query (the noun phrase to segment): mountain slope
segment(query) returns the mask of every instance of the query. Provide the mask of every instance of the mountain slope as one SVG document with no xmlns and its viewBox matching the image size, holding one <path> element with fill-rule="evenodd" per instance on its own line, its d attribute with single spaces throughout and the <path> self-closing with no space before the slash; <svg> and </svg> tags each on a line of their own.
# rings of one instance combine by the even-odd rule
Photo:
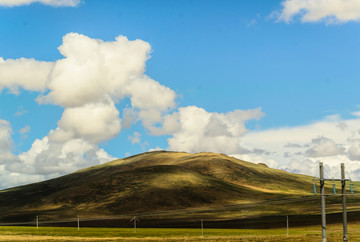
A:
<svg viewBox="0 0 360 242">
<path fill-rule="evenodd" d="M 64 219 L 79 214 L 83 217 L 110 216 L 132 214 L 145 214 L 178 210 L 183 211 L 206 211 L 207 215 L 216 218 L 222 217 L 216 212 L 224 208 L 229 216 L 236 214 L 243 216 L 260 215 L 266 213 L 279 214 L 285 211 L 283 206 L 263 207 L 253 212 L 242 210 L 237 207 L 230 209 L 226 206 L 261 204 L 265 201 L 283 199 L 295 199 L 301 196 L 312 194 L 312 178 L 308 176 L 291 174 L 286 172 L 243 161 L 221 154 L 205 153 L 193 154 L 174 152 L 157 151 L 150 152 L 92 167 L 58 178 L 42 182 L 0 191 L 0 221 L 26 221 L 38 215 L 51 219 Z M 302 206 L 295 202 L 287 206 L 286 211 L 295 211 Z M 310 211 L 314 211 L 314 204 Z"/>
</svg>

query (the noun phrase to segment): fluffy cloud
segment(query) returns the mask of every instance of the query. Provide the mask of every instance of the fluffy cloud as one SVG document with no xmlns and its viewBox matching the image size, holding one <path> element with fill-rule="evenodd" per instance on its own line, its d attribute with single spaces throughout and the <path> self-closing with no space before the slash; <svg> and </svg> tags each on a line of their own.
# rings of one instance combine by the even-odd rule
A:
<svg viewBox="0 0 360 242">
<path fill-rule="evenodd" d="M 67 107 L 80 106 L 90 102 L 97 102 L 103 99 L 105 95 L 109 95 L 115 98 L 122 98 L 128 95 L 136 95 L 138 91 L 130 87 L 133 83 L 144 78 L 145 63 L 148 58 L 151 49 L 149 44 L 141 40 L 129 41 L 125 36 L 118 36 L 114 42 L 105 42 L 101 40 L 93 39 L 83 35 L 75 33 L 71 33 L 64 36 L 62 45 L 58 48 L 64 59 L 58 60 L 51 72 L 47 86 L 50 91 L 46 96 L 38 98 L 39 103 L 51 103 Z"/>
<path fill-rule="evenodd" d="M 41 104 L 53 104 L 63 107 L 64 111 L 56 129 L 51 131 L 44 138 L 35 140 L 30 150 L 21 154 L 17 157 L 10 152 L 9 145 L 10 125 L 6 122 L 0 134 L 4 136 L 0 141 L 0 145 L 5 147 L 7 151 L 1 151 L 4 163 L 2 167 L 9 175 L 24 174 L 32 178 L 47 178 L 74 171 L 81 168 L 115 159 L 97 146 L 100 142 L 111 139 L 119 134 L 121 127 L 120 111 L 116 105 L 121 100 L 126 98 L 130 100 L 131 107 L 124 108 L 123 115 L 125 120 L 124 124 L 127 128 L 140 120 L 146 128 L 151 129 L 163 121 L 168 112 L 175 108 L 175 92 L 145 75 L 145 68 L 151 49 L 149 44 L 141 40 L 129 41 L 125 36 L 119 36 L 113 41 L 104 41 L 90 38 L 81 34 L 71 33 L 64 36 L 59 52 L 65 57 L 54 62 L 45 62 L 32 59 L 0 59 L 0 89 L 8 88 L 15 94 L 19 88 L 27 90 L 41 92 L 36 100 Z"/>
<path fill-rule="evenodd" d="M 121 127 L 119 113 L 115 106 L 114 102 L 110 99 L 108 99 L 103 102 L 95 103 L 90 103 L 83 106 L 66 108 L 58 124 L 58 128 L 49 136 L 52 141 L 59 142 L 63 142 L 67 140 L 74 139 L 83 138 L 95 144 L 115 137 L 120 131 Z"/>
<path fill-rule="evenodd" d="M 346 168 L 353 178 L 360 179 L 360 122 L 359 113 L 354 113 L 356 119 L 344 120 L 335 115 L 309 125 L 297 127 L 248 132 L 246 125 L 247 121 L 260 119 L 264 114 L 260 108 L 248 110 L 237 110 L 226 113 L 212 113 L 195 106 L 181 107 L 176 109 L 176 95 L 174 91 L 145 75 L 146 61 L 150 58 L 151 46 L 142 40 L 129 41 L 125 36 L 119 36 L 113 41 L 104 41 L 73 33 L 65 36 L 59 50 L 64 57 L 54 62 L 43 62 L 32 59 L 0 60 L 0 89 L 8 88 L 15 93 L 20 88 L 41 93 L 37 100 L 41 104 L 51 104 L 63 107 L 64 111 L 56 129 L 50 130 L 47 136 L 34 141 L 30 150 L 17 156 L 12 153 L 11 127 L 7 121 L 0 120 L 0 171 L 2 175 L 0 186 L 4 187 L 28 181 L 36 181 L 61 175 L 81 168 L 116 159 L 98 147 L 99 143 L 117 136 L 123 127 L 128 128 L 139 121 L 153 135 L 169 135 L 168 142 L 169 150 L 193 152 L 209 151 L 229 154 L 245 160 L 266 163 L 271 167 L 314 175 L 319 160 L 324 161 L 328 170 L 337 169 L 340 162 L 346 163 Z M 136 132 L 127 138 L 134 144 L 140 144 L 144 150 L 147 143 L 141 144 L 141 134 Z M 122 99 L 128 99 L 130 103 L 121 108 Z"/>
<path fill-rule="evenodd" d="M 12 130 L 9 122 L 1 119 L 0 120 L 0 164 L 2 164 L 10 162 L 17 160 L 16 156 L 12 154 L 11 149 L 12 151 L 12 146 L 13 140 L 12 142 L 11 136 Z"/>
<path fill-rule="evenodd" d="M 102 149 L 100 149 L 95 145 L 81 138 L 73 139 L 63 142 L 51 142 L 48 137 L 45 137 L 41 140 L 36 139 L 30 150 L 19 155 L 19 162 L 8 163 L 6 167 L 9 171 L 27 174 L 38 174 L 43 175 L 48 178 L 57 176 L 77 170 L 81 168 L 106 162 L 115 158 L 110 156 Z"/>
<path fill-rule="evenodd" d="M 39 3 L 52 6 L 68 6 L 73 7 L 77 6 L 80 2 L 80 0 L 0 0 L 0 6 L 6 6 L 11 7 L 15 6 L 28 5 L 32 3 Z"/>
<path fill-rule="evenodd" d="M 348 156 L 350 160 L 358 160 L 359 162 L 360 158 L 360 140 L 354 140 L 348 150 Z"/>
<path fill-rule="evenodd" d="M 360 167 L 360 120 L 358 117 L 353 119 L 343 120 L 337 116 L 326 117 L 322 120 L 308 125 L 289 128 L 282 128 L 250 132 L 244 135 L 239 144 L 249 150 L 256 148 L 272 152 L 262 154 L 261 159 L 265 160 L 264 163 L 277 161 L 278 165 L 273 168 L 279 168 L 293 172 L 306 174 L 314 176 L 318 176 L 318 162 L 323 161 L 329 171 L 335 171 L 334 176 L 338 176 L 340 163 L 345 163 L 346 169 L 353 179 L 360 179 L 360 174 L 358 171 Z M 246 158 L 251 161 L 258 162 L 259 156 L 255 154 L 247 153 Z M 245 155 L 238 155 L 239 159 Z"/>
<path fill-rule="evenodd" d="M 12 153 L 12 148 L 13 142 L 11 136 L 12 130 L 9 122 L 4 120 L 0 119 L 0 172 L 1 176 L 0 177 L 0 187 L 4 188 L 5 187 L 9 187 L 30 182 L 39 181 L 45 178 L 41 175 L 25 175 L 21 173 L 17 172 L 12 172 L 5 168 L 9 164 L 14 164 L 19 162 L 19 158 Z"/>
<path fill-rule="evenodd" d="M 33 59 L 27 59 L 23 58 L 17 59 L 9 59 L 5 60 L 0 57 L 0 91 L 5 88 L 9 88 L 12 93 L 18 93 L 18 89 L 21 88 L 32 91 L 44 91 L 46 82 L 49 74 L 55 63 L 47 62 L 37 61 Z"/>
<path fill-rule="evenodd" d="M 146 61 L 150 58 L 151 47 L 147 42 L 140 40 L 129 41 L 125 36 L 119 36 L 113 41 L 103 41 L 75 33 L 71 33 L 64 36 L 62 45 L 58 49 L 64 58 L 58 60 L 54 62 L 46 62 L 23 58 L 15 60 L 9 59 L 0 61 L 0 89 L 8 88 L 15 93 L 21 88 L 27 90 L 41 92 L 36 100 L 40 104 L 51 104 L 63 107 L 64 111 L 56 129 L 52 130 L 44 138 L 35 140 L 30 150 L 17 156 L 12 155 L 13 160 L 3 164 L 2 168 L 15 178 L 20 174 L 25 174 L 30 180 L 41 177 L 43 179 L 53 177 L 85 167 L 115 159 L 97 146 L 100 142 L 111 139 L 119 134 L 122 125 L 127 128 L 140 121 L 145 128 L 150 131 L 150 135 L 170 135 L 168 142 L 170 150 L 178 150 L 191 152 L 208 151 L 235 154 L 249 152 L 256 154 L 268 153 L 260 149 L 245 150 L 239 144 L 240 137 L 244 135 L 247 131 L 245 124 L 248 120 L 257 119 L 263 116 L 261 109 L 245 110 L 237 110 L 226 113 L 210 113 L 203 109 L 193 106 L 176 108 L 176 93 L 168 87 L 162 85 L 145 74 Z M 141 143 L 141 133 L 135 132 L 127 138 L 134 144 L 140 144 L 143 150 L 148 146 L 147 142 Z M 115 105 L 125 98 L 129 99 L 131 105 L 119 110 L 120 105 Z M 120 117 L 122 110 L 123 123 Z M 11 154 L 7 146 L 7 154 Z"/>
<path fill-rule="evenodd" d="M 81 138 L 68 140 L 63 142 L 51 142 L 47 136 L 40 140 L 35 140 L 30 150 L 17 156 L 12 151 L 12 146 L 13 142 L 11 136 L 12 130 L 9 122 L 0 119 L 0 174 L 0 186 L 2 188 L 34 182 L 55 177 L 89 166 L 106 162 L 115 158 L 107 154 L 104 150 L 99 148 L 95 145 Z M 29 129 L 26 125 L 25 132 Z M 54 131 L 49 132 L 53 133 Z"/>
<path fill-rule="evenodd" d="M 236 110 L 232 112 L 224 113 L 210 113 L 203 109 L 193 106 L 186 107 L 180 108 L 179 109 L 178 113 L 166 117 L 164 124 L 167 131 L 175 131 L 172 137 L 168 139 L 169 149 L 174 150 L 192 152 L 210 151 L 231 154 L 236 154 L 242 151 L 242 149 L 239 145 L 239 138 L 248 131 L 245 126 L 245 122 L 252 119 L 258 119 L 263 116 L 260 108 L 251 110 Z"/>
<path fill-rule="evenodd" d="M 116 136 L 121 129 L 119 113 L 114 103 L 125 98 L 130 98 L 132 108 L 125 108 L 126 128 L 138 120 L 142 121 L 146 127 L 150 129 L 156 124 L 162 121 L 163 115 L 175 107 L 175 92 L 153 80 L 144 74 L 146 61 L 148 60 L 151 49 L 149 44 L 141 40 L 130 41 L 124 36 L 117 37 L 115 41 L 104 41 L 90 38 L 81 34 L 71 33 L 64 36 L 62 45 L 58 48 L 64 58 L 54 62 L 44 62 L 28 59 L 6 60 L 0 59 L 0 87 L 12 89 L 15 93 L 18 88 L 39 91 L 49 91 L 44 95 L 38 96 L 37 101 L 41 104 L 55 104 L 65 108 L 62 118 L 58 123 L 59 127 L 51 135 L 51 139 L 63 141 L 69 139 L 82 137 L 93 143 L 98 143 Z"/>
<path fill-rule="evenodd" d="M 360 1 L 356 0 L 286 0 L 282 4 L 283 8 L 280 14 L 279 12 L 278 20 L 288 22 L 292 21 L 297 15 L 302 22 L 313 22 L 324 21 L 328 23 L 336 23 L 352 21 L 360 21 Z"/>
<path fill-rule="evenodd" d="M 310 157 L 322 157 L 331 156 L 342 155 L 344 152 L 345 148 L 338 145 L 332 140 L 324 137 L 320 137 L 312 140 L 312 144 L 315 144 L 311 148 L 306 151 L 306 154 Z"/>
</svg>

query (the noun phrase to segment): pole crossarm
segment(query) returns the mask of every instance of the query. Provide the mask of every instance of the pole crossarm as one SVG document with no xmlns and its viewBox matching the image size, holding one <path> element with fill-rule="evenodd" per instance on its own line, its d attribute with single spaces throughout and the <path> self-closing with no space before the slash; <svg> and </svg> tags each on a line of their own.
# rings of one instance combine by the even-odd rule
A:
<svg viewBox="0 0 360 242">
<path fill-rule="evenodd" d="M 322 179 L 318 178 L 314 178 L 311 180 L 316 180 L 321 181 L 319 180 L 328 181 L 353 181 L 350 179 L 324 179 L 326 178 Z"/>
<path fill-rule="evenodd" d="M 329 197 L 332 196 L 336 196 L 334 197 L 338 196 L 342 197 L 343 196 L 360 196 L 360 194 L 324 194 L 323 196 Z"/>
</svg>

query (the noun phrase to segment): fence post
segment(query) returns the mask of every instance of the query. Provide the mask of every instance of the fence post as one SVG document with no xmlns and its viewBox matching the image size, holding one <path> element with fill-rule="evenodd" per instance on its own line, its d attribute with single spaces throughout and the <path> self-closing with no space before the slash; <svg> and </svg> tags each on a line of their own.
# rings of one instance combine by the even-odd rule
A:
<svg viewBox="0 0 360 242">
<path fill-rule="evenodd" d="M 287 236 L 289 236 L 289 224 L 288 215 L 286 216 L 287 220 Z"/>
<path fill-rule="evenodd" d="M 203 237 L 203 219 L 201 219 L 201 233 Z"/>
</svg>

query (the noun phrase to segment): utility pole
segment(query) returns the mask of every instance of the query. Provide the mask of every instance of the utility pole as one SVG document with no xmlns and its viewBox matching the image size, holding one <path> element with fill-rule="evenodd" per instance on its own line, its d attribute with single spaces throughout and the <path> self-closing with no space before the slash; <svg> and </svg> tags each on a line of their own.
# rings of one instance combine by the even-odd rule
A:
<svg viewBox="0 0 360 242">
<path fill-rule="evenodd" d="M 341 163 L 341 175 L 342 193 L 342 197 L 343 215 L 343 241 L 346 242 L 348 241 L 347 226 L 347 220 L 346 203 L 346 195 L 345 176 L 345 172 L 344 163 Z"/>
<path fill-rule="evenodd" d="M 322 241 L 325 242 L 327 241 L 326 236 L 326 223 L 325 202 L 325 196 L 329 196 L 330 195 L 325 195 L 325 181 L 332 181 L 333 183 L 333 192 L 336 197 L 336 194 L 335 185 L 334 181 L 341 181 L 342 190 L 342 194 L 339 196 L 342 196 L 343 218 L 343 240 L 344 242 L 348 242 L 347 220 L 346 203 L 346 181 L 351 181 L 351 179 L 346 179 L 345 176 L 345 170 L 344 163 L 341 163 L 341 179 L 325 179 L 324 176 L 324 167 L 322 162 L 320 162 L 319 165 L 320 175 L 320 179 L 321 203 L 322 227 Z M 353 193 L 353 188 L 351 183 L 350 186 L 351 193 Z M 316 188 L 314 185 L 314 192 L 316 195 Z"/>
<path fill-rule="evenodd" d="M 80 224 L 79 215 L 77 215 L 77 219 L 78 231 L 80 228 Z"/>
<path fill-rule="evenodd" d="M 321 162 L 319 163 L 320 177 L 320 183 L 321 201 L 321 208 L 322 226 L 322 242 L 326 242 L 327 241 L 326 236 L 326 222 L 325 203 L 325 189 L 324 174 L 324 170 L 323 163 Z"/>
<path fill-rule="evenodd" d="M 38 216 L 36 216 L 36 226 L 38 230 Z"/>
</svg>

